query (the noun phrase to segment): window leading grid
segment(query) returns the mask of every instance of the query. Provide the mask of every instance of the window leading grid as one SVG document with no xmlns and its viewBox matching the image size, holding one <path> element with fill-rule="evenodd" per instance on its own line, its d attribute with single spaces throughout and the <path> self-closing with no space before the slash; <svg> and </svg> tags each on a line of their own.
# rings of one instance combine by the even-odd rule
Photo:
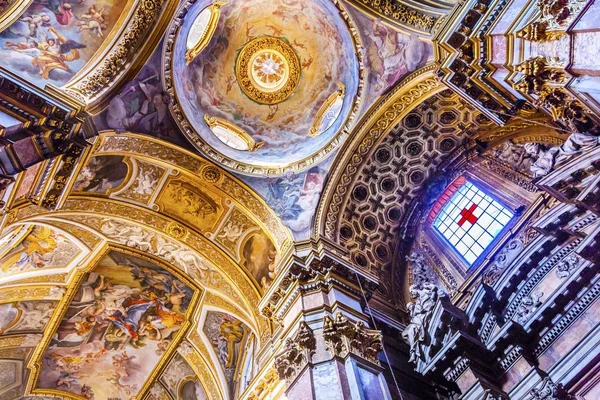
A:
<svg viewBox="0 0 600 400">
<path fill-rule="evenodd" d="M 478 258 L 513 217 L 514 214 L 469 181 L 457 191 L 440 212 L 434 221 L 433 225 L 465 260 L 470 265 Z"/>
</svg>

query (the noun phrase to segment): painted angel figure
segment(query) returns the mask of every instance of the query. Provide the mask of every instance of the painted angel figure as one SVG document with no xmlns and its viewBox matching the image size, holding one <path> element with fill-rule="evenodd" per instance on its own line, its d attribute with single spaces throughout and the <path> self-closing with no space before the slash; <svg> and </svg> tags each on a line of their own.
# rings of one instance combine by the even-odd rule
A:
<svg viewBox="0 0 600 400">
<path fill-rule="evenodd" d="M 31 45 L 39 49 L 41 54 L 34 57 L 32 61 L 33 65 L 39 68 L 39 74 L 48 81 L 50 72 L 56 69 L 70 71 L 67 62 L 71 62 L 80 59 L 79 49 L 85 48 L 86 46 L 73 40 L 68 39 L 61 35 L 52 26 L 48 30 L 52 36 L 46 36 L 42 43 L 32 41 Z"/>
<path fill-rule="evenodd" d="M 29 36 L 32 38 L 36 38 L 38 34 L 41 27 L 47 27 L 51 25 L 51 20 L 49 16 L 45 13 L 38 14 L 26 15 L 19 20 L 28 24 L 29 30 Z"/>
<path fill-rule="evenodd" d="M 80 20 L 75 24 L 78 26 L 78 34 L 85 30 L 89 30 L 91 34 L 101 37 L 105 36 L 104 35 L 103 30 L 107 29 L 106 20 L 106 14 L 104 8 L 97 10 L 95 6 L 89 8 L 88 12 L 81 15 L 76 19 Z"/>
</svg>

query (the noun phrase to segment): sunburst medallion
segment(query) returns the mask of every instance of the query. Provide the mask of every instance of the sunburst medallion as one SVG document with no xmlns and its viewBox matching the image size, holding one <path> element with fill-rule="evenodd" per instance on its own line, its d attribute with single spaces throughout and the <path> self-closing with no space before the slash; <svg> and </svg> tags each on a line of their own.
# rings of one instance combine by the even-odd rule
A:
<svg viewBox="0 0 600 400">
<path fill-rule="evenodd" d="M 286 42 L 278 38 L 266 36 L 254 39 L 246 44 L 239 53 L 236 64 L 236 73 L 237 81 L 244 93 L 254 101 L 264 104 L 277 104 L 291 96 L 298 85 L 300 80 L 300 62 L 293 48 Z"/>
</svg>

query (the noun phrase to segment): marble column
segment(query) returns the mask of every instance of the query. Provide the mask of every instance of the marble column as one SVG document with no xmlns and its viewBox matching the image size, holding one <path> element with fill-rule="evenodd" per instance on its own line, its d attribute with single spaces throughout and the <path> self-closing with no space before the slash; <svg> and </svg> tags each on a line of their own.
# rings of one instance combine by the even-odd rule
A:
<svg viewBox="0 0 600 400">
<path fill-rule="evenodd" d="M 303 257 L 292 260 L 279 275 L 261 303 L 262 312 L 280 326 L 276 336 L 279 343 L 275 366 L 281 379 L 287 382 L 286 396 L 290 400 L 392 399 L 377 355 L 382 349 L 381 332 L 369 328 L 369 319 L 363 310 L 364 299 L 369 297 L 376 285 L 375 279 L 356 270 L 335 253 L 321 243 Z"/>
</svg>

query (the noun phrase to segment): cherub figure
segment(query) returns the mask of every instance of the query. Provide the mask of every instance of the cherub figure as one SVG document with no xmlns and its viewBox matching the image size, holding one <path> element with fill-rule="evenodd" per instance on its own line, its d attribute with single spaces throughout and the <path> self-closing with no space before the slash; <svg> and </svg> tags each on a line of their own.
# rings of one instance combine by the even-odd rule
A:
<svg viewBox="0 0 600 400">
<path fill-rule="evenodd" d="M 37 37 L 38 29 L 42 27 L 50 26 L 50 22 L 51 20 L 49 16 L 45 13 L 41 13 L 39 14 L 27 15 L 19 20 L 26 23 L 27 23 L 29 27 L 29 37 L 33 38 Z"/>
<path fill-rule="evenodd" d="M 95 34 L 96 36 L 103 37 L 104 35 L 103 30 L 107 28 L 106 23 L 104 8 L 98 10 L 93 6 L 89 8 L 87 13 L 83 14 L 78 18 L 79 20 L 76 24 L 78 27 L 78 34 L 85 30 L 89 30 L 91 34 Z"/>
</svg>

